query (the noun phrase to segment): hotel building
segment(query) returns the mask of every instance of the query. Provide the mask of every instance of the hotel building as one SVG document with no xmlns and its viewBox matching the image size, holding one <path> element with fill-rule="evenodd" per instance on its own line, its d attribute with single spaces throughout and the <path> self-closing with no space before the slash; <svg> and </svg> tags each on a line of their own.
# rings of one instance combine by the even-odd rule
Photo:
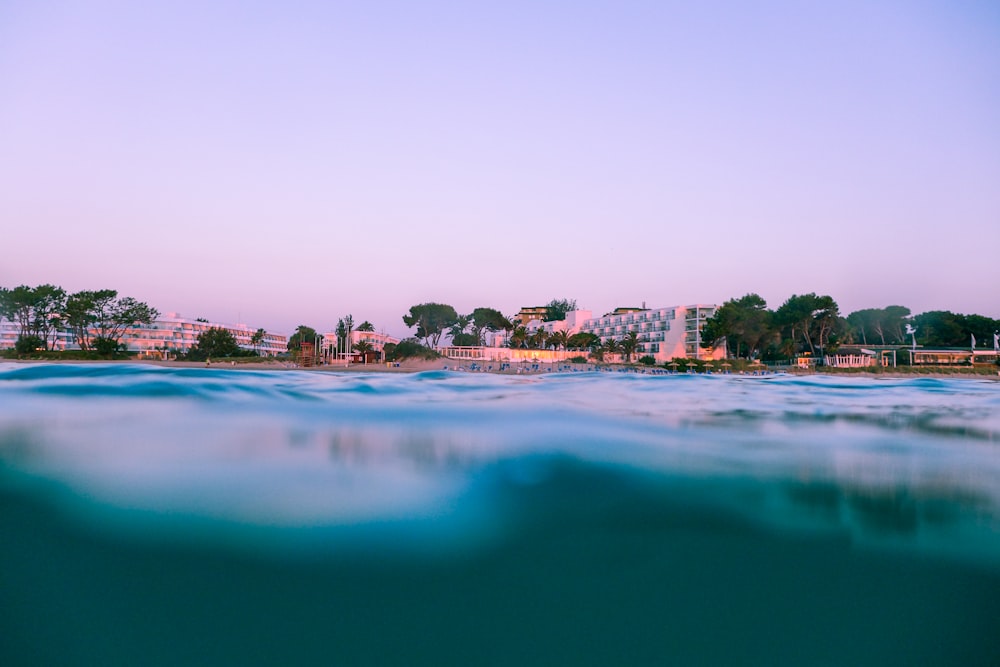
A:
<svg viewBox="0 0 1000 667">
<path fill-rule="evenodd" d="M 186 318 L 177 313 L 168 313 L 148 325 L 140 325 L 128 328 L 120 341 L 127 346 L 129 352 L 137 353 L 141 357 L 154 357 L 159 358 L 185 353 L 196 345 L 200 334 L 213 328 L 225 329 L 232 335 L 240 348 L 247 350 L 256 349 L 251 340 L 256 331 L 244 324 L 233 325 Z M 287 336 L 265 332 L 263 341 L 255 347 L 262 356 L 273 356 L 287 352 Z M 18 336 L 18 325 L 3 319 L 0 323 L 0 349 L 13 349 Z M 80 350 L 71 331 L 61 329 L 57 334 L 53 349 L 60 350 Z"/>
<path fill-rule="evenodd" d="M 612 338 L 619 340 L 628 333 L 635 332 L 638 336 L 637 356 L 651 355 L 659 364 L 675 358 L 704 359 L 721 359 L 724 355 L 724 349 L 701 348 L 701 332 L 706 321 L 714 315 L 717 306 L 708 303 L 652 309 L 622 309 L 601 317 L 585 320 L 580 328 L 581 332 L 591 333 L 599 337 L 603 343 Z"/>
<path fill-rule="evenodd" d="M 724 349 L 701 348 L 701 332 L 706 321 L 714 315 L 718 306 L 710 304 L 695 304 L 652 309 L 642 308 L 618 308 L 613 312 L 597 318 L 592 317 L 591 311 L 581 310 L 568 312 L 565 321 L 543 322 L 535 319 L 526 326 L 532 332 L 542 327 L 549 332 L 564 331 L 569 335 L 580 333 L 590 333 L 598 336 L 602 344 L 613 338 L 619 341 L 631 331 L 638 335 L 637 357 L 652 356 L 659 364 L 676 358 L 705 359 L 723 359 Z"/>
</svg>

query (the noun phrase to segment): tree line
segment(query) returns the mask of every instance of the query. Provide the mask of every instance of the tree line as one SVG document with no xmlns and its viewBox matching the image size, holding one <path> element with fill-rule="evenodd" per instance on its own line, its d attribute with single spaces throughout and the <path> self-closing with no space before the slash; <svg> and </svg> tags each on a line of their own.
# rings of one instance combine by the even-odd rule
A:
<svg viewBox="0 0 1000 667">
<path fill-rule="evenodd" d="M 447 334 L 454 346 L 476 346 L 485 344 L 487 334 L 505 331 L 510 345 L 515 346 L 542 345 L 542 338 L 538 337 L 529 340 L 528 332 L 523 325 L 518 325 L 515 317 L 507 317 L 498 310 L 490 307 L 477 307 L 470 314 L 460 315 L 452 305 L 430 302 L 412 306 L 407 314 L 402 316 L 405 325 L 415 330 L 414 338 L 428 348 L 434 348 L 438 346 L 443 335 Z M 543 321 L 564 320 L 568 312 L 576 309 L 576 301 L 572 299 L 554 299 L 545 306 Z M 548 333 L 541 331 L 540 336 Z"/>
<path fill-rule="evenodd" d="M 930 311 L 912 316 L 909 308 L 900 305 L 863 309 L 842 317 L 838 304 L 831 296 L 812 293 L 791 296 L 776 310 L 769 309 L 765 300 L 754 292 L 725 302 L 705 324 L 701 337 L 703 347 L 717 347 L 724 344 L 732 357 L 750 359 L 787 359 L 799 354 L 821 355 L 836 351 L 841 345 L 890 346 L 906 346 L 914 343 L 926 347 L 969 347 L 975 340 L 991 346 L 994 334 L 1000 331 L 1000 321 L 985 316 L 956 314 L 949 311 Z"/>
<path fill-rule="evenodd" d="M 84 351 L 92 351 L 102 355 L 113 355 L 122 349 L 121 340 L 128 328 L 138 325 L 151 323 L 160 315 L 156 309 L 131 297 L 121 297 L 113 289 L 87 290 L 69 294 L 62 287 L 46 284 L 33 287 L 22 285 L 9 289 L 0 287 L 0 316 L 17 324 L 19 333 L 14 347 L 20 354 L 53 349 L 59 332 L 66 329 L 71 330 L 77 344 Z"/>
</svg>

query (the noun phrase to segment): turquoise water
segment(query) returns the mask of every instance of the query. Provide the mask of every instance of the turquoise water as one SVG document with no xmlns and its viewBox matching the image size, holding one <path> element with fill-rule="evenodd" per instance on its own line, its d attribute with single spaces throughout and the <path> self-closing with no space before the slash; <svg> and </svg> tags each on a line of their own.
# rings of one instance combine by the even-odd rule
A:
<svg viewBox="0 0 1000 667">
<path fill-rule="evenodd" d="M 398 664 L 403 665 L 999 665 L 1000 650 L 1000 383 L 979 380 L 635 375 L 576 373 L 512 376 L 467 373 L 371 374 L 175 369 L 133 365 L 24 365 L 0 364 L 0 665 Z"/>
</svg>

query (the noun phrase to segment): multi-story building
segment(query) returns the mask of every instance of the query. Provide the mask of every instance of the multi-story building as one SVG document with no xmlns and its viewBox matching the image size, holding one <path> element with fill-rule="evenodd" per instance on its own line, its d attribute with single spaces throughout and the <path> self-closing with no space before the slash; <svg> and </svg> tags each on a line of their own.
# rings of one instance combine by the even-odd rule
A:
<svg viewBox="0 0 1000 667">
<path fill-rule="evenodd" d="M 179 313 L 168 313 L 148 325 L 141 325 L 128 328 L 122 340 L 127 345 L 130 352 L 136 352 L 143 356 L 161 356 L 172 353 L 185 353 L 196 345 L 200 334 L 214 328 L 224 329 L 232 335 L 241 349 L 258 351 L 261 356 L 273 356 L 287 352 L 287 336 L 265 332 L 262 341 L 255 345 L 252 340 L 256 330 L 245 324 L 225 324 L 199 319 L 184 318 Z"/>
<path fill-rule="evenodd" d="M 398 344 L 400 339 L 381 332 L 371 331 L 363 331 L 355 329 L 350 332 L 350 345 L 345 345 L 346 341 L 340 341 L 336 332 L 329 332 L 322 335 L 322 346 L 321 350 L 322 356 L 327 362 L 337 359 L 343 360 L 348 359 L 352 361 L 364 361 L 355 350 L 357 343 L 366 342 L 370 345 L 373 353 L 373 361 L 381 361 L 384 357 L 383 352 L 386 344 Z"/>
<path fill-rule="evenodd" d="M 701 348 L 701 331 L 706 321 L 714 315 L 717 305 L 695 304 L 685 306 L 651 309 L 620 309 L 601 317 L 584 320 L 578 331 L 595 334 L 604 343 L 613 338 L 619 340 L 632 331 L 638 335 L 637 356 L 650 355 L 660 363 L 676 358 L 707 359 L 721 359 L 724 355 L 724 349 Z"/>
<path fill-rule="evenodd" d="M 534 320 L 544 320 L 548 311 L 546 306 L 534 306 L 532 307 L 522 307 L 519 312 L 515 315 L 513 319 L 523 325 L 527 325 Z"/>
<path fill-rule="evenodd" d="M 244 324 L 229 325 L 200 319 L 186 319 L 177 313 L 168 313 L 148 325 L 140 325 L 128 328 L 120 341 L 131 351 L 143 357 L 162 357 L 185 353 L 196 345 L 200 334 L 213 328 L 223 328 L 233 335 L 239 347 L 248 350 L 256 350 L 263 356 L 272 356 L 287 352 L 287 336 L 265 332 L 263 340 L 255 345 L 252 339 L 256 331 Z M 16 323 L 0 320 L 0 349 L 12 349 L 19 335 Z M 79 349 L 72 332 L 68 330 L 59 330 L 52 348 L 59 350 L 70 350 Z"/>
</svg>

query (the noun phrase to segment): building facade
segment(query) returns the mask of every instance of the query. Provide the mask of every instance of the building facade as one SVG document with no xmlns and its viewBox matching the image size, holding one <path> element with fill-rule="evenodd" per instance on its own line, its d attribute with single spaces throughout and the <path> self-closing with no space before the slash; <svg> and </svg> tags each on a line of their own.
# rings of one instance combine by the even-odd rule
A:
<svg viewBox="0 0 1000 667">
<path fill-rule="evenodd" d="M 578 331 L 597 335 L 603 344 L 612 338 L 619 340 L 631 332 L 637 333 L 638 339 L 637 356 L 652 356 L 659 364 L 677 358 L 702 359 L 720 359 L 724 357 L 724 349 L 701 348 L 701 332 L 706 321 L 714 315 L 717 308 L 715 304 L 694 304 L 690 305 L 650 309 L 620 309 L 605 316 L 584 320 Z"/>
<path fill-rule="evenodd" d="M 371 361 L 382 361 L 384 357 L 384 347 L 388 344 L 398 344 L 400 339 L 380 332 L 372 331 L 360 331 L 355 329 L 350 332 L 350 345 L 345 345 L 346 341 L 341 342 L 336 332 L 329 332 L 322 335 L 321 355 L 326 363 L 331 363 L 335 360 L 355 362 L 366 361 L 355 350 L 355 346 L 364 341 L 369 344 L 373 353 Z"/>
<path fill-rule="evenodd" d="M 187 352 L 196 345 L 200 334 L 214 328 L 224 329 L 232 335 L 241 349 L 256 350 L 263 356 L 273 356 L 287 352 L 287 336 L 265 332 L 263 340 L 255 346 L 252 340 L 256 330 L 244 324 L 226 324 L 197 319 L 187 319 L 176 313 L 169 313 L 146 325 L 140 325 L 128 328 L 120 341 L 127 346 L 128 351 L 146 358 L 166 358 Z M 0 324 L 0 349 L 12 349 L 16 343 L 19 331 L 16 323 L 3 320 Z M 80 349 L 71 330 L 59 330 L 51 347 L 56 350 L 76 350 Z"/>
</svg>

